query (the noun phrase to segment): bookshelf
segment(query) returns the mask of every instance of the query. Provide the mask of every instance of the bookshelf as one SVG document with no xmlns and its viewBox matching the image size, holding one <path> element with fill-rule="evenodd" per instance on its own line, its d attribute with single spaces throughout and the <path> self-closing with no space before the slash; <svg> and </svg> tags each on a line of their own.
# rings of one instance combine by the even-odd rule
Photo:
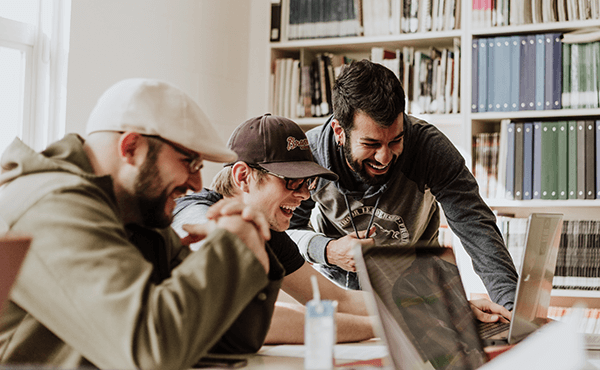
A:
<svg viewBox="0 0 600 370">
<path fill-rule="evenodd" d="M 590 13 L 596 14 L 590 19 L 564 21 L 565 15 L 559 15 L 555 21 L 524 24 L 521 18 L 514 24 L 491 26 L 490 22 L 475 21 L 478 9 L 491 1 L 481 0 L 456 0 L 455 27 L 451 29 L 409 33 L 396 33 L 374 36 L 333 37 L 291 40 L 286 39 L 286 19 L 289 15 L 290 0 L 274 0 L 281 4 L 281 41 L 269 42 L 269 74 L 273 73 L 276 60 L 280 58 L 295 58 L 301 66 L 310 64 L 315 57 L 322 53 L 342 54 L 353 59 L 371 58 L 372 48 L 377 47 L 389 50 L 402 50 L 406 47 L 411 47 L 415 50 L 426 51 L 432 47 L 451 50 L 458 45 L 460 50 L 459 75 L 457 82 L 458 106 L 449 113 L 408 112 L 435 125 L 446 134 L 463 154 L 468 162 L 474 165 L 473 151 L 474 135 L 485 132 L 496 132 L 500 130 L 502 119 L 516 122 L 589 119 L 600 119 L 600 108 L 528 110 L 472 112 L 471 106 L 472 98 L 472 41 L 484 38 L 532 35 L 546 33 L 564 33 L 591 27 L 600 27 L 600 9 L 590 9 Z M 491 208 L 502 214 L 513 214 L 517 217 L 526 217 L 532 212 L 563 212 L 566 220 L 600 220 L 600 199 L 547 200 L 543 199 L 516 200 L 491 197 L 485 200 Z M 551 304 L 560 305 L 583 301 L 590 307 L 600 307 L 600 293 L 585 291 L 555 290 Z M 295 117 L 290 116 L 307 130 L 325 122 L 325 117 Z M 585 5 L 588 0 L 564 0 L 565 10 L 577 3 Z M 495 4 L 527 4 L 520 0 L 496 0 Z M 444 0 L 421 0 L 421 3 L 439 4 Z M 375 3 L 379 0 L 360 0 L 355 4 Z M 273 103 L 274 88 L 270 90 L 268 100 Z M 539 13 L 544 9 L 534 9 L 542 19 L 549 15 Z M 388 4 L 394 4 L 395 0 L 389 0 Z M 530 15 L 532 21 L 537 15 Z"/>
</svg>

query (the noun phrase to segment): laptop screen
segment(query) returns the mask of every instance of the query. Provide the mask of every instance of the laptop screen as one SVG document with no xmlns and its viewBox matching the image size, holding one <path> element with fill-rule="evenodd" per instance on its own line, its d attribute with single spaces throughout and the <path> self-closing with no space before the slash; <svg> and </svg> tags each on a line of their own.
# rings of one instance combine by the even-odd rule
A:
<svg viewBox="0 0 600 370">
<path fill-rule="evenodd" d="M 563 214 L 532 213 L 529 217 L 525 248 L 523 258 L 521 272 L 517 288 L 517 292 L 513 314 L 513 321 L 509 335 L 509 342 L 514 343 L 520 340 L 547 322 L 548 309 L 550 302 L 552 285 L 561 236 Z"/>
<path fill-rule="evenodd" d="M 382 323 L 383 337 L 388 344 L 390 355 L 396 368 L 475 369 L 485 363 L 486 359 L 476 326 L 476 320 L 468 302 L 454 259 L 453 252 L 451 248 L 391 246 L 381 246 L 363 247 L 362 252 L 363 259 L 357 258 L 357 265 L 361 282 L 364 287 L 373 291 L 379 316 Z M 420 356 L 420 364 L 407 362 L 406 353 L 415 352 Z M 408 340 L 398 339 L 398 334 Z"/>
</svg>

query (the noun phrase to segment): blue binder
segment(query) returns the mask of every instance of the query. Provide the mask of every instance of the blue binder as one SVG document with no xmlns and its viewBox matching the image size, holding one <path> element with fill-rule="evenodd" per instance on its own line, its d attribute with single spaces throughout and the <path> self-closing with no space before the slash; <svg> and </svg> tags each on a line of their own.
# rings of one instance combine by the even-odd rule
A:
<svg viewBox="0 0 600 370">
<path fill-rule="evenodd" d="M 487 38 L 481 38 L 477 40 L 479 41 L 478 56 L 478 64 L 479 68 L 478 75 L 478 112 L 487 112 L 487 72 L 487 61 L 488 63 L 487 52 L 488 48 L 487 43 Z"/>
<path fill-rule="evenodd" d="M 538 34 L 534 36 L 536 40 L 535 55 L 535 110 L 543 110 L 545 102 L 545 81 L 546 76 L 545 71 L 546 60 L 545 47 L 545 34 Z"/>
<path fill-rule="evenodd" d="M 510 71 L 510 63 L 511 59 L 510 54 L 510 37 L 498 37 L 496 42 L 495 65 L 495 76 L 496 102 L 497 100 L 496 110 L 505 112 L 510 110 L 510 84 L 511 80 Z"/>
<path fill-rule="evenodd" d="M 496 55 L 496 38 L 491 37 L 487 39 L 487 44 L 488 48 L 487 53 L 487 111 L 489 112 L 496 111 L 496 100 L 495 79 L 496 68 L 495 65 L 497 64 Z"/>
<path fill-rule="evenodd" d="M 533 195 L 533 123 L 527 122 L 523 124 L 523 199 L 528 200 L 532 199 Z"/>
<path fill-rule="evenodd" d="M 552 59 L 554 60 L 553 67 L 553 102 L 552 109 L 562 109 L 562 70 L 563 72 L 562 63 L 562 33 L 553 33 L 553 55 Z"/>
<path fill-rule="evenodd" d="M 524 123 L 515 123 L 514 156 L 514 199 L 519 200 L 523 200 L 523 190 L 524 180 L 523 176 L 524 170 Z"/>
<path fill-rule="evenodd" d="M 545 84 L 544 93 L 544 104 L 542 109 L 553 109 L 554 78 L 553 74 L 555 73 L 554 65 L 555 63 L 553 59 L 554 55 L 554 45 L 553 34 L 549 33 L 544 35 L 545 51 L 545 76 L 544 80 Z M 560 61 L 556 61 L 556 63 L 560 63 Z"/>
<path fill-rule="evenodd" d="M 479 85 L 478 76 L 479 76 L 478 71 L 479 71 L 478 56 L 479 54 L 478 49 L 479 39 L 472 39 L 472 61 L 471 70 L 472 76 L 471 87 L 472 93 L 471 100 L 472 98 L 471 107 L 471 112 L 478 112 L 478 83 Z"/>
<path fill-rule="evenodd" d="M 510 51 L 510 62 L 509 66 L 510 76 L 510 92 L 509 94 L 510 102 L 509 111 L 516 111 L 520 110 L 519 97 L 520 75 L 520 71 L 521 67 L 520 62 L 521 36 L 510 36 L 510 43 L 509 47 Z"/>
<path fill-rule="evenodd" d="M 505 186 L 505 199 L 514 199 L 514 176 L 515 154 L 515 122 L 510 122 L 507 126 L 507 152 Z"/>
</svg>

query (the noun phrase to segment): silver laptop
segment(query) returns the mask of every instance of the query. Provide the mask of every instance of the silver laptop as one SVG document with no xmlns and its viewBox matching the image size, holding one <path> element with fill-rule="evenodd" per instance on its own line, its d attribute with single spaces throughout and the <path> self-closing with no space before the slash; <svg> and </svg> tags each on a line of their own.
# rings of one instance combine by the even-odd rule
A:
<svg viewBox="0 0 600 370">
<path fill-rule="evenodd" d="M 512 314 L 512 321 L 508 324 L 487 325 L 486 329 L 479 333 L 485 345 L 513 344 L 520 341 L 547 322 L 547 318 L 556 263 L 561 237 L 563 214 L 532 213 L 529 217 L 521 270 L 517 287 L 515 302 Z"/>
<path fill-rule="evenodd" d="M 31 238 L 27 237 L 19 236 L 0 235 L 0 306 L 2 306 L 8 299 L 11 288 L 18 274 L 21 265 L 30 246 Z"/>
<path fill-rule="evenodd" d="M 372 292 L 374 298 L 371 309 L 380 319 L 380 327 L 376 327 L 376 334 L 386 342 L 394 369 L 475 369 L 484 364 L 487 358 L 484 349 L 486 342 L 480 336 L 476 321 L 467 299 L 451 248 L 435 247 L 372 246 L 363 248 L 355 244 L 355 257 L 359 278 L 364 289 Z M 518 285 L 513 320 L 510 328 L 513 342 L 523 338 L 545 322 L 555 264 L 562 223 L 562 215 L 532 214 L 529 227 L 527 249 L 524 253 L 523 274 Z M 497 335 L 496 343 L 501 343 L 501 336 Z"/>
</svg>

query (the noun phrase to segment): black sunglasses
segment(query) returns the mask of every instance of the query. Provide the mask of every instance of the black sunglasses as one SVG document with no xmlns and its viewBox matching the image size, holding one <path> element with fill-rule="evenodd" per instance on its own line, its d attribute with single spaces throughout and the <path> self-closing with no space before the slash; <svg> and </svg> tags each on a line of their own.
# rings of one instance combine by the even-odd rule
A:
<svg viewBox="0 0 600 370">
<path fill-rule="evenodd" d="M 247 164 L 252 168 L 260 171 L 264 173 L 272 175 L 285 181 L 286 183 L 286 189 L 293 191 L 299 191 L 306 183 L 309 191 L 315 189 L 318 176 L 314 176 L 306 178 L 300 178 L 294 179 L 283 176 L 269 171 L 264 168 L 257 165 L 253 165 Z"/>
</svg>

